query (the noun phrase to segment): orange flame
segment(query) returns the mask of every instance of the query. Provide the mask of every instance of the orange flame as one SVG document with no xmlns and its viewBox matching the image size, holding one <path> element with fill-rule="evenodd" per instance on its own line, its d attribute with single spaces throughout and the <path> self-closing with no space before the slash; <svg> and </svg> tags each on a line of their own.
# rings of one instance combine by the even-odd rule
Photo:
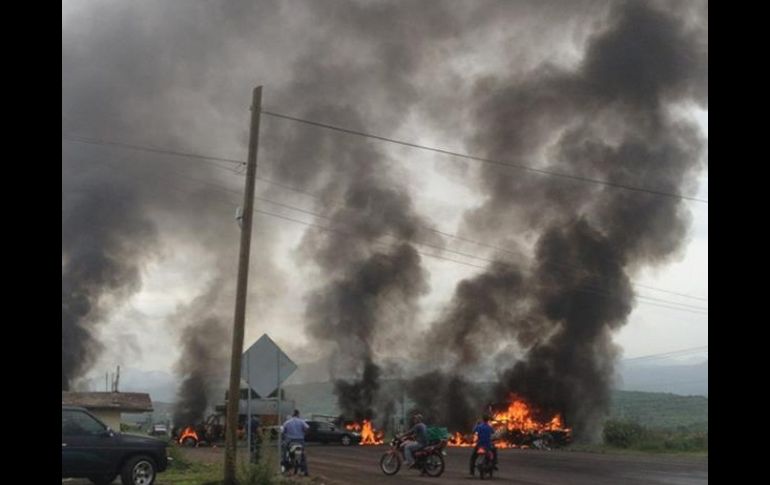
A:
<svg viewBox="0 0 770 485">
<path fill-rule="evenodd" d="M 475 446 L 478 438 L 475 434 L 467 437 L 463 435 L 459 432 L 455 432 L 452 436 L 448 441 L 448 446 L 459 447 L 468 447 Z"/>
<path fill-rule="evenodd" d="M 345 426 L 349 431 L 361 432 L 361 438 L 360 445 L 379 445 L 384 443 L 384 432 L 375 429 L 370 420 L 365 420 L 361 423 L 352 423 Z"/>
<path fill-rule="evenodd" d="M 495 446 L 499 448 L 518 448 L 517 444 L 504 437 L 506 432 L 531 433 L 541 433 L 549 431 L 562 431 L 568 433 L 572 431 L 568 428 L 564 428 L 561 415 L 557 413 L 549 421 L 538 421 L 534 415 L 530 405 L 526 401 L 511 394 L 507 409 L 493 414 L 489 424 L 495 429 L 495 437 L 503 436 L 503 439 L 495 439 Z M 464 447 L 475 446 L 477 439 L 476 434 L 464 436 L 457 431 L 448 442 L 449 446 L 457 446 Z"/>
<path fill-rule="evenodd" d="M 193 427 L 191 426 L 187 426 L 189 427 L 184 428 L 178 440 L 178 444 L 183 444 L 184 440 L 189 437 L 191 437 L 195 439 L 196 443 L 196 445 L 199 440 L 199 437 L 197 433 Z"/>
</svg>

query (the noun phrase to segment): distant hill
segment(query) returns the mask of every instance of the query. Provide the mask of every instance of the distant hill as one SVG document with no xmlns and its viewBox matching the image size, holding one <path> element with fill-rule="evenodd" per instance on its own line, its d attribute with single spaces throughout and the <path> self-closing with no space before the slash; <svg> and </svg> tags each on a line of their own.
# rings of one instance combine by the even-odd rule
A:
<svg viewBox="0 0 770 485">
<path fill-rule="evenodd" d="M 685 395 L 697 395 L 708 396 L 708 360 L 695 364 L 662 365 L 647 361 L 636 362 L 632 360 L 620 362 L 617 368 L 618 378 L 617 389 L 631 391 L 664 392 Z M 298 369 L 286 382 L 286 386 L 311 383 L 320 383 L 329 381 L 329 366 L 326 360 L 322 359 L 317 361 L 298 364 Z"/>
<path fill-rule="evenodd" d="M 663 392 L 684 395 L 695 395 L 708 396 L 708 361 L 692 365 L 657 365 L 650 363 L 635 363 L 631 361 L 622 361 L 618 367 L 618 372 L 621 379 L 617 387 L 621 390 L 634 391 Z"/>
<path fill-rule="evenodd" d="M 651 428 L 669 428 L 681 426 L 701 430 L 708 430 L 708 398 L 704 396 L 684 396 L 667 393 L 656 393 L 632 391 L 614 391 L 612 397 L 611 418 L 633 421 Z"/>
</svg>

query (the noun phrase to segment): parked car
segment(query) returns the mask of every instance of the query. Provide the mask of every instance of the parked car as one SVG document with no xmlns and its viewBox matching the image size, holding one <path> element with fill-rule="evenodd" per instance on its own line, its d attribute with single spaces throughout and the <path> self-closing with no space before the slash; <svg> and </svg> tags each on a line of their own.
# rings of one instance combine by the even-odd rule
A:
<svg viewBox="0 0 770 485">
<path fill-rule="evenodd" d="M 168 426 L 165 424 L 159 423 L 155 423 L 157 424 L 153 424 L 149 432 L 150 435 L 155 436 L 167 436 L 168 434 Z"/>
<path fill-rule="evenodd" d="M 307 421 L 309 428 L 305 436 L 305 442 L 334 443 L 340 443 L 344 445 L 358 444 L 361 440 L 361 435 L 359 433 L 345 429 L 342 429 L 331 423 L 319 421 Z"/>
<path fill-rule="evenodd" d="M 123 485 L 153 485 L 158 474 L 167 468 L 169 459 L 167 455 L 166 442 L 153 438 L 115 432 L 83 407 L 62 406 L 62 478 L 87 478 L 96 485 L 110 484 L 120 475 Z"/>
</svg>

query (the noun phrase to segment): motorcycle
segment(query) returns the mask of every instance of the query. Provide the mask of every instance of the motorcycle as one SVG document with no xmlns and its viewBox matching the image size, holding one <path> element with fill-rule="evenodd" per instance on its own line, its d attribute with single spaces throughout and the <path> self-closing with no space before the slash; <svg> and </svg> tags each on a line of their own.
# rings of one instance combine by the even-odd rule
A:
<svg viewBox="0 0 770 485">
<path fill-rule="evenodd" d="M 302 463 L 304 452 L 304 448 L 303 444 L 296 442 L 292 442 L 287 445 L 284 457 L 281 464 L 281 473 L 284 474 L 291 472 L 296 475 L 302 471 Z"/>
<path fill-rule="evenodd" d="M 475 468 L 478 472 L 481 480 L 483 480 L 487 476 L 492 478 L 494 470 L 494 455 L 491 449 L 480 446 L 475 453 L 477 453 L 474 464 Z"/>
<path fill-rule="evenodd" d="M 413 453 L 415 463 L 414 468 L 418 469 L 421 473 L 433 477 L 437 477 L 441 475 L 445 468 L 445 464 L 443 456 L 445 455 L 444 449 L 447 444 L 447 440 L 441 440 L 440 442 L 431 444 Z M 400 469 L 405 457 L 404 445 L 407 440 L 405 437 L 396 437 L 390 443 L 390 449 L 383 454 L 380 460 L 380 467 L 384 474 L 389 475 L 395 475 Z"/>
</svg>

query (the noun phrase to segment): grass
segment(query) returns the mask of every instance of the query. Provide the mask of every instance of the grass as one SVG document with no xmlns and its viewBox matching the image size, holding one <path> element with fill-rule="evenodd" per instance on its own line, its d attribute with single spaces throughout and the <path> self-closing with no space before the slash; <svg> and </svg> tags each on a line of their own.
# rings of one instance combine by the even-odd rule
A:
<svg viewBox="0 0 770 485">
<path fill-rule="evenodd" d="M 156 485 L 200 485 L 217 483 L 217 481 L 221 481 L 223 470 L 221 464 L 215 463 L 194 463 L 187 460 L 180 449 L 175 446 L 169 446 L 169 453 L 172 460 L 168 469 L 164 472 L 158 475 Z"/>
<path fill-rule="evenodd" d="M 260 459 L 258 463 L 245 463 L 240 460 L 237 472 L 238 485 L 333 485 L 329 480 L 319 476 L 309 477 L 284 477 L 277 473 L 276 451 L 274 445 L 268 440 L 263 439 L 260 451 Z M 181 449 L 175 446 L 170 446 L 169 451 L 173 461 L 166 471 L 158 475 L 156 485 L 222 485 L 223 463 L 199 463 L 188 460 Z"/>
<path fill-rule="evenodd" d="M 603 434 L 605 448 L 609 450 L 630 450 L 659 453 L 694 453 L 699 454 L 708 453 L 708 431 L 698 424 L 665 428 L 655 428 L 642 426 L 638 422 L 627 420 L 610 420 L 605 423 Z"/>
</svg>

